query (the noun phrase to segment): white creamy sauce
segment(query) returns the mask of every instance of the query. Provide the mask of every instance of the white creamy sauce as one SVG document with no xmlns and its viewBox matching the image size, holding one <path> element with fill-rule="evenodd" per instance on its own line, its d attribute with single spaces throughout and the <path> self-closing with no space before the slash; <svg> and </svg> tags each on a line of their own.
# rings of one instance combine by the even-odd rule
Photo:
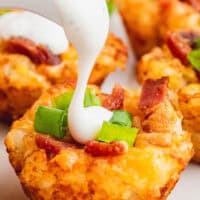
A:
<svg viewBox="0 0 200 200">
<path fill-rule="evenodd" d="M 103 121 L 107 121 L 111 119 L 112 113 L 104 108 L 95 106 L 84 108 L 84 97 L 85 91 L 87 87 L 87 83 L 95 61 L 98 55 L 103 47 L 108 34 L 109 26 L 109 17 L 105 0 L 54 0 L 55 3 L 60 14 L 66 34 L 70 42 L 74 45 L 78 52 L 79 57 L 78 70 L 78 81 L 76 89 L 71 104 L 69 108 L 68 118 L 69 128 L 73 138 L 78 142 L 84 144 L 90 140 L 95 139 L 98 132 L 101 128 Z"/>
<path fill-rule="evenodd" d="M 26 11 L 22 12 L 14 12 L 8 13 L 0 17 L 0 37 L 7 39 L 14 36 L 15 37 L 21 36 L 22 37 L 29 39 L 33 41 L 37 44 L 41 44 L 46 46 L 55 54 L 60 54 L 67 50 L 68 48 L 68 41 L 65 35 L 65 33 L 62 27 L 51 21 L 45 18 L 30 12 L 24 12 Z"/>
<path fill-rule="evenodd" d="M 120 14 L 116 8 L 110 17 L 110 32 L 114 33 L 117 36 L 121 39 L 122 39 L 125 44 L 127 45 L 128 51 L 128 60 L 126 68 L 124 71 L 118 69 L 114 72 L 110 73 L 105 79 L 102 85 L 101 86 L 101 91 L 105 92 L 106 93 L 111 93 L 112 91 L 112 89 L 116 83 L 120 85 L 123 85 L 123 87 L 126 87 L 130 89 L 137 89 L 141 88 L 136 79 L 133 79 L 135 70 L 133 67 L 135 66 L 136 60 L 136 59 L 132 50 L 132 48 L 130 44 L 129 37 L 126 31 L 126 29 L 123 23 L 123 21 Z"/>
</svg>

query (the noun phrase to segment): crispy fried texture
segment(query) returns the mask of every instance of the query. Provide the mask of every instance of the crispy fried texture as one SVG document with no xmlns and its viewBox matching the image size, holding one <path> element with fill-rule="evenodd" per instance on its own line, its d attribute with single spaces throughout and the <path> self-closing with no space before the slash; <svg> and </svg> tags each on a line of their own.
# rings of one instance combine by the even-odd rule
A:
<svg viewBox="0 0 200 200">
<path fill-rule="evenodd" d="M 22 118 L 14 123 L 6 138 L 6 144 L 10 160 L 15 170 L 19 177 L 25 192 L 31 199 L 44 200 L 63 200 L 67 198 L 69 200 L 106 200 L 117 200 L 121 199 L 128 200 L 165 200 L 179 178 L 180 173 L 186 166 L 192 155 L 192 145 L 190 141 L 190 135 L 182 131 L 180 127 L 181 118 L 179 113 L 171 103 L 167 96 L 163 102 L 152 108 L 150 117 L 144 117 L 148 109 L 145 112 L 138 108 L 139 96 L 139 92 L 132 92 L 126 91 L 124 107 L 131 112 L 137 114 L 137 123 L 140 128 L 140 134 L 138 135 L 135 147 L 130 147 L 128 152 L 121 156 L 93 157 L 85 152 L 84 149 L 70 148 L 62 151 L 54 157 L 48 157 L 45 151 L 37 147 L 35 141 L 36 133 L 33 128 L 34 115 L 38 105 L 43 105 L 50 106 L 53 98 L 65 91 L 74 86 L 67 84 L 68 85 L 54 87 L 47 91 Z M 147 123 L 155 128 L 153 133 L 145 133 L 142 126 L 143 122 Z M 155 127 L 159 120 L 164 122 L 158 124 L 159 130 Z M 173 125 L 177 124 L 179 128 Z M 166 132 L 166 126 L 168 131 Z"/>
<path fill-rule="evenodd" d="M 171 53 L 167 46 L 163 46 L 162 48 L 156 47 L 151 51 L 143 56 L 140 60 L 137 65 L 136 72 L 137 78 L 140 84 L 143 84 L 145 80 L 149 79 L 156 79 L 160 78 L 164 76 L 168 76 L 169 78 L 169 87 L 174 90 L 176 91 L 178 90 L 189 83 L 193 83 L 198 82 L 198 79 L 192 67 L 188 66 L 184 66 L 179 59 L 175 58 Z"/>
<path fill-rule="evenodd" d="M 192 140 L 194 145 L 195 153 L 194 157 L 192 158 L 196 161 L 200 162 L 200 125 L 199 127 L 200 121 L 200 84 L 190 84 L 183 88 L 179 91 L 179 99 L 180 107 L 184 117 L 183 123 L 184 129 L 192 133 Z"/>
<path fill-rule="evenodd" d="M 113 34 L 110 33 L 103 49 L 101 53 L 97 59 L 93 70 L 89 80 L 89 83 L 94 84 L 101 84 L 105 77 L 111 72 L 115 71 L 117 69 L 115 68 L 125 69 L 126 64 L 128 55 L 127 48 L 123 42 Z M 77 78 L 77 51 L 73 48 L 75 47 L 70 46 L 68 50 L 62 54 L 62 65 L 54 66 L 55 67 L 42 65 L 38 67 L 38 72 L 45 76 L 53 83 L 61 83 L 65 81 L 68 79 L 73 80 Z"/>
<path fill-rule="evenodd" d="M 185 30 L 191 31 L 199 33 L 200 31 L 200 15 L 198 11 L 185 1 L 175 0 L 158 0 L 162 2 L 160 3 L 162 14 L 162 21 L 160 25 L 159 23 L 160 29 L 161 38 L 165 38 L 167 33 L 170 32 Z"/>
<path fill-rule="evenodd" d="M 190 30 L 200 32 L 200 13 L 187 3 L 179 0 L 114 0 L 116 3 L 122 15 L 134 48 L 138 57 L 149 51 L 153 47 L 162 43 L 165 38 L 167 33 L 172 31 L 183 30 Z"/>
<path fill-rule="evenodd" d="M 49 84 L 45 77 L 37 73 L 35 67 L 27 57 L 20 55 L 0 54 L 0 119 L 7 120 L 16 119 L 24 113 L 26 109 L 30 107 L 34 101 L 36 101 L 43 91 L 48 88 Z"/>
<path fill-rule="evenodd" d="M 199 81 L 195 72 L 191 66 L 186 66 L 181 63 L 179 59 L 175 58 L 171 53 L 167 46 L 163 46 L 162 48 L 155 47 L 150 53 L 145 54 L 141 59 L 137 65 L 137 76 L 139 83 L 143 84 L 146 79 L 151 78 L 155 79 L 164 76 L 169 76 L 169 84 L 170 88 L 176 91 L 179 91 L 179 105 L 181 110 L 183 114 L 183 128 L 192 134 L 192 141 L 194 146 L 195 154 L 193 160 L 200 162 L 200 133 L 199 135 L 200 130 L 199 126 L 200 120 L 200 87 L 198 83 Z"/>
<path fill-rule="evenodd" d="M 75 79 L 77 78 L 77 53 L 75 49 L 70 45 L 69 50 L 62 55 L 62 63 L 56 66 L 52 66 L 42 65 L 37 66 L 33 63 L 25 56 L 18 54 L 13 54 L 6 52 L 3 46 L 4 42 L 1 39 L 0 60 L 0 119 L 7 120 L 11 120 L 19 118 L 34 102 L 49 85 L 62 82 L 66 80 Z M 117 68 L 124 69 L 126 65 L 127 57 L 127 49 L 123 42 L 112 34 L 110 34 L 107 40 L 104 48 L 98 58 L 96 62 L 89 81 L 91 83 L 100 84 L 106 76 Z"/>
<path fill-rule="evenodd" d="M 159 26 L 158 28 L 159 20 L 159 0 L 112 0 L 115 2 L 119 9 L 123 18 L 125 24 L 132 43 L 134 49 L 137 55 L 140 56 L 147 52 L 156 44 L 158 44 L 158 32 Z"/>
</svg>

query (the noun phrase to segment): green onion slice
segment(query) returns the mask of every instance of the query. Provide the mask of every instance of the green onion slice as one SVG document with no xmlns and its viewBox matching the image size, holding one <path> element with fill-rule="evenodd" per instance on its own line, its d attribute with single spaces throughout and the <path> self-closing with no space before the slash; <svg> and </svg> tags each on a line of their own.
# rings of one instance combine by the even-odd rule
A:
<svg viewBox="0 0 200 200">
<path fill-rule="evenodd" d="M 62 94 L 54 99 L 52 105 L 53 103 L 53 107 L 59 109 L 64 110 L 68 110 L 70 104 L 74 93 L 74 90 L 71 90 L 67 92 Z M 94 106 L 101 106 L 102 103 L 101 102 L 100 98 L 97 96 L 96 95 L 94 90 L 92 89 L 87 89 L 85 94 L 84 105 L 85 107 Z"/>
<path fill-rule="evenodd" d="M 96 95 L 94 89 L 87 89 L 85 94 L 84 105 L 85 107 L 94 106 L 101 106 L 102 104 L 102 103 L 99 97 L 97 96 Z"/>
<path fill-rule="evenodd" d="M 195 41 L 195 49 L 199 49 L 200 47 L 200 37 L 198 37 Z"/>
<path fill-rule="evenodd" d="M 35 131 L 44 134 L 48 134 L 52 136 L 60 139 L 64 137 L 66 135 L 67 121 L 67 116 L 66 111 L 60 110 L 55 108 L 51 108 L 43 106 L 39 106 L 36 112 L 35 116 L 34 125 Z"/>
<path fill-rule="evenodd" d="M 132 125 L 132 115 L 128 112 L 120 110 L 115 110 L 117 111 L 113 111 L 113 115 L 110 121 L 111 123 L 116 124 L 123 126 L 130 127 L 131 129 Z"/>
<path fill-rule="evenodd" d="M 133 128 L 125 127 L 119 125 L 113 124 L 109 122 L 104 122 L 100 131 L 97 137 L 98 142 L 99 141 L 108 143 L 116 141 L 123 141 L 127 142 L 127 143 L 130 147 L 133 146 L 138 132 L 138 130 L 137 128 Z"/>
<path fill-rule="evenodd" d="M 58 109 L 64 110 L 68 110 L 69 106 L 73 96 L 74 92 L 74 90 L 69 90 L 69 91 L 64 93 L 57 97 L 53 100 L 53 107 L 57 108 Z"/>
<path fill-rule="evenodd" d="M 187 57 L 189 62 L 190 62 L 193 67 L 197 70 L 200 71 L 200 49 L 196 49 L 198 50 L 194 50 L 189 53 Z"/>
<path fill-rule="evenodd" d="M 115 9 L 115 5 L 112 0 L 107 0 L 107 6 L 110 17 L 112 15 Z"/>
</svg>

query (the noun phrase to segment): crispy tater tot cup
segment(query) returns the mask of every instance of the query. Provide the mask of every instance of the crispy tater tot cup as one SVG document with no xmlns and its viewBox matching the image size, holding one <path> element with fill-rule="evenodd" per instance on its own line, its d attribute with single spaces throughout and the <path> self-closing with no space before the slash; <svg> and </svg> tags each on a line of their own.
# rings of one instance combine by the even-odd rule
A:
<svg viewBox="0 0 200 200">
<path fill-rule="evenodd" d="M 30 199 L 53 200 L 53 199 L 60 200 L 64 199 L 75 200 L 100 200 L 104 199 L 113 200 L 117 200 L 121 199 L 128 200 L 165 200 L 178 180 L 181 172 L 187 165 L 193 153 L 190 135 L 182 130 L 180 126 L 181 116 L 168 99 L 167 90 L 163 90 L 160 94 L 159 99 L 152 100 L 144 91 L 141 97 L 140 92 L 125 90 L 125 94 L 122 109 L 133 113 L 133 125 L 140 130 L 134 147 L 129 147 L 128 152 L 118 156 L 94 156 L 85 152 L 84 147 L 76 146 L 71 146 L 67 147 L 55 155 L 50 155 L 43 149 L 38 147 L 36 143 L 36 138 L 38 134 L 34 130 L 33 124 L 36 110 L 39 105 L 51 106 L 52 100 L 57 96 L 65 92 L 74 87 L 74 86 L 67 84 L 66 85 L 53 87 L 43 94 L 40 98 L 26 114 L 19 120 L 13 123 L 12 127 L 7 136 L 5 141 L 9 155 L 10 161 L 18 176 L 25 192 Z M 100 98 L 104 99 L 106 95 L 100 93 L 96 87 L 96 93 Z M 63 142 L 67 145 L 70 143 L 64 140 L 61 141 L 53 139 L 56 143 Z M 164 84 L 166 79 L 162 79 L 157 86 Z M 141 100 L 146 95 L 148 96 L 147 101 Z M 142 109 L 147 105 L 151 105 L 146 110 Z M 76 124 L 81 126 L 81 121 Z M 147 91 L 147 85 L 145 90 Z"/>
</svg>

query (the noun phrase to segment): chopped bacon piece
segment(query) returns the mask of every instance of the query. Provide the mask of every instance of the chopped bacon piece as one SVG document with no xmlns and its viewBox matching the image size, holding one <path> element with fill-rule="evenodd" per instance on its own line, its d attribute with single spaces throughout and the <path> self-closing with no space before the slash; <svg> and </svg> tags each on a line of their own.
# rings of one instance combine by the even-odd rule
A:
<svg viewBox="0 0 200 200">
<path fill-rule="evenodd" d="M 59 152 L 68 148 L 72 148 L 76 146 L 75 145 L 68 143 L 67 143 L 60 141 L 57 140 L 48 135 L 37 134 L 35 140 L 38 147 L 45 150 L 47 154 L 48 153 L 53 154 L 55 155 L 59 153 Z"/>
<path fill-rule="evenodd" d="M 200 11 L 200 4 L 199 0 L 180 0 L 183 1 L 191 5 L 195 10 Z"/>
<path fill-rule="evenodd" d="M 170 33 L 168 37 L 166 43 L 167 41 L 167 44 L 171 51 L 173 55 L 181 60 L 184 64 L 188 64 L 187 56 L 189 52 L 190 53 L 192 49 L 189 44 L 188 41 L 179 34 L 177 33 Z"/>
<path fill-rule="evenodd" d="M 200 72 L 196 70 L 195 71 L 195 72 L 197 76 L 197 77 L 200 81 Z"/>
<path fill-rule="evenodd" d="M 32 41 L 31 40 L 20 37 L 12 37 L 6 41 L 6 49 L 11 52 L 14 53 L 18 53 L 23 54 L 29 57 L 34 63 L 38 64 L 42 64 L 55 65 L 60 63 L 61 61 L 60 57 L 58 55 L 54 55 L 47 47 L 39 45 L 37 45 Z"/>
<path fill-rule="evenodd" d="M 152 80 L 150 79 L 146 80 L 143 86 L 142 92 L 139 105 L 140 109 L 144 110 L 142 109 L 150 108 L 162 102 L 167 95 L 168 88 L 168 84 L 169 80 L 168 77 L 163 77 L 163 78 L 156 80 Z"/>
<path fill-rule="evenodd" d="M 103 107 L 107 108 L 109 110 L 117 110 L 123 107 L 123 105 L 125 93 L 123 88 L 119 86 L 115 86 L 111 95 L 107 95 L 107 94 L 102 95 Z"/>
<path fill-rule="evenodd" d="M 127 152 L 128 150 L 128 146 L 126 142 L 120 142 L 106 143 L 95 141 L 91 141 L 86 144 L 85 149 L 86 152 L 93 155 L 94 156 L 114 156 L 121 155 Z"/>
</svg>

